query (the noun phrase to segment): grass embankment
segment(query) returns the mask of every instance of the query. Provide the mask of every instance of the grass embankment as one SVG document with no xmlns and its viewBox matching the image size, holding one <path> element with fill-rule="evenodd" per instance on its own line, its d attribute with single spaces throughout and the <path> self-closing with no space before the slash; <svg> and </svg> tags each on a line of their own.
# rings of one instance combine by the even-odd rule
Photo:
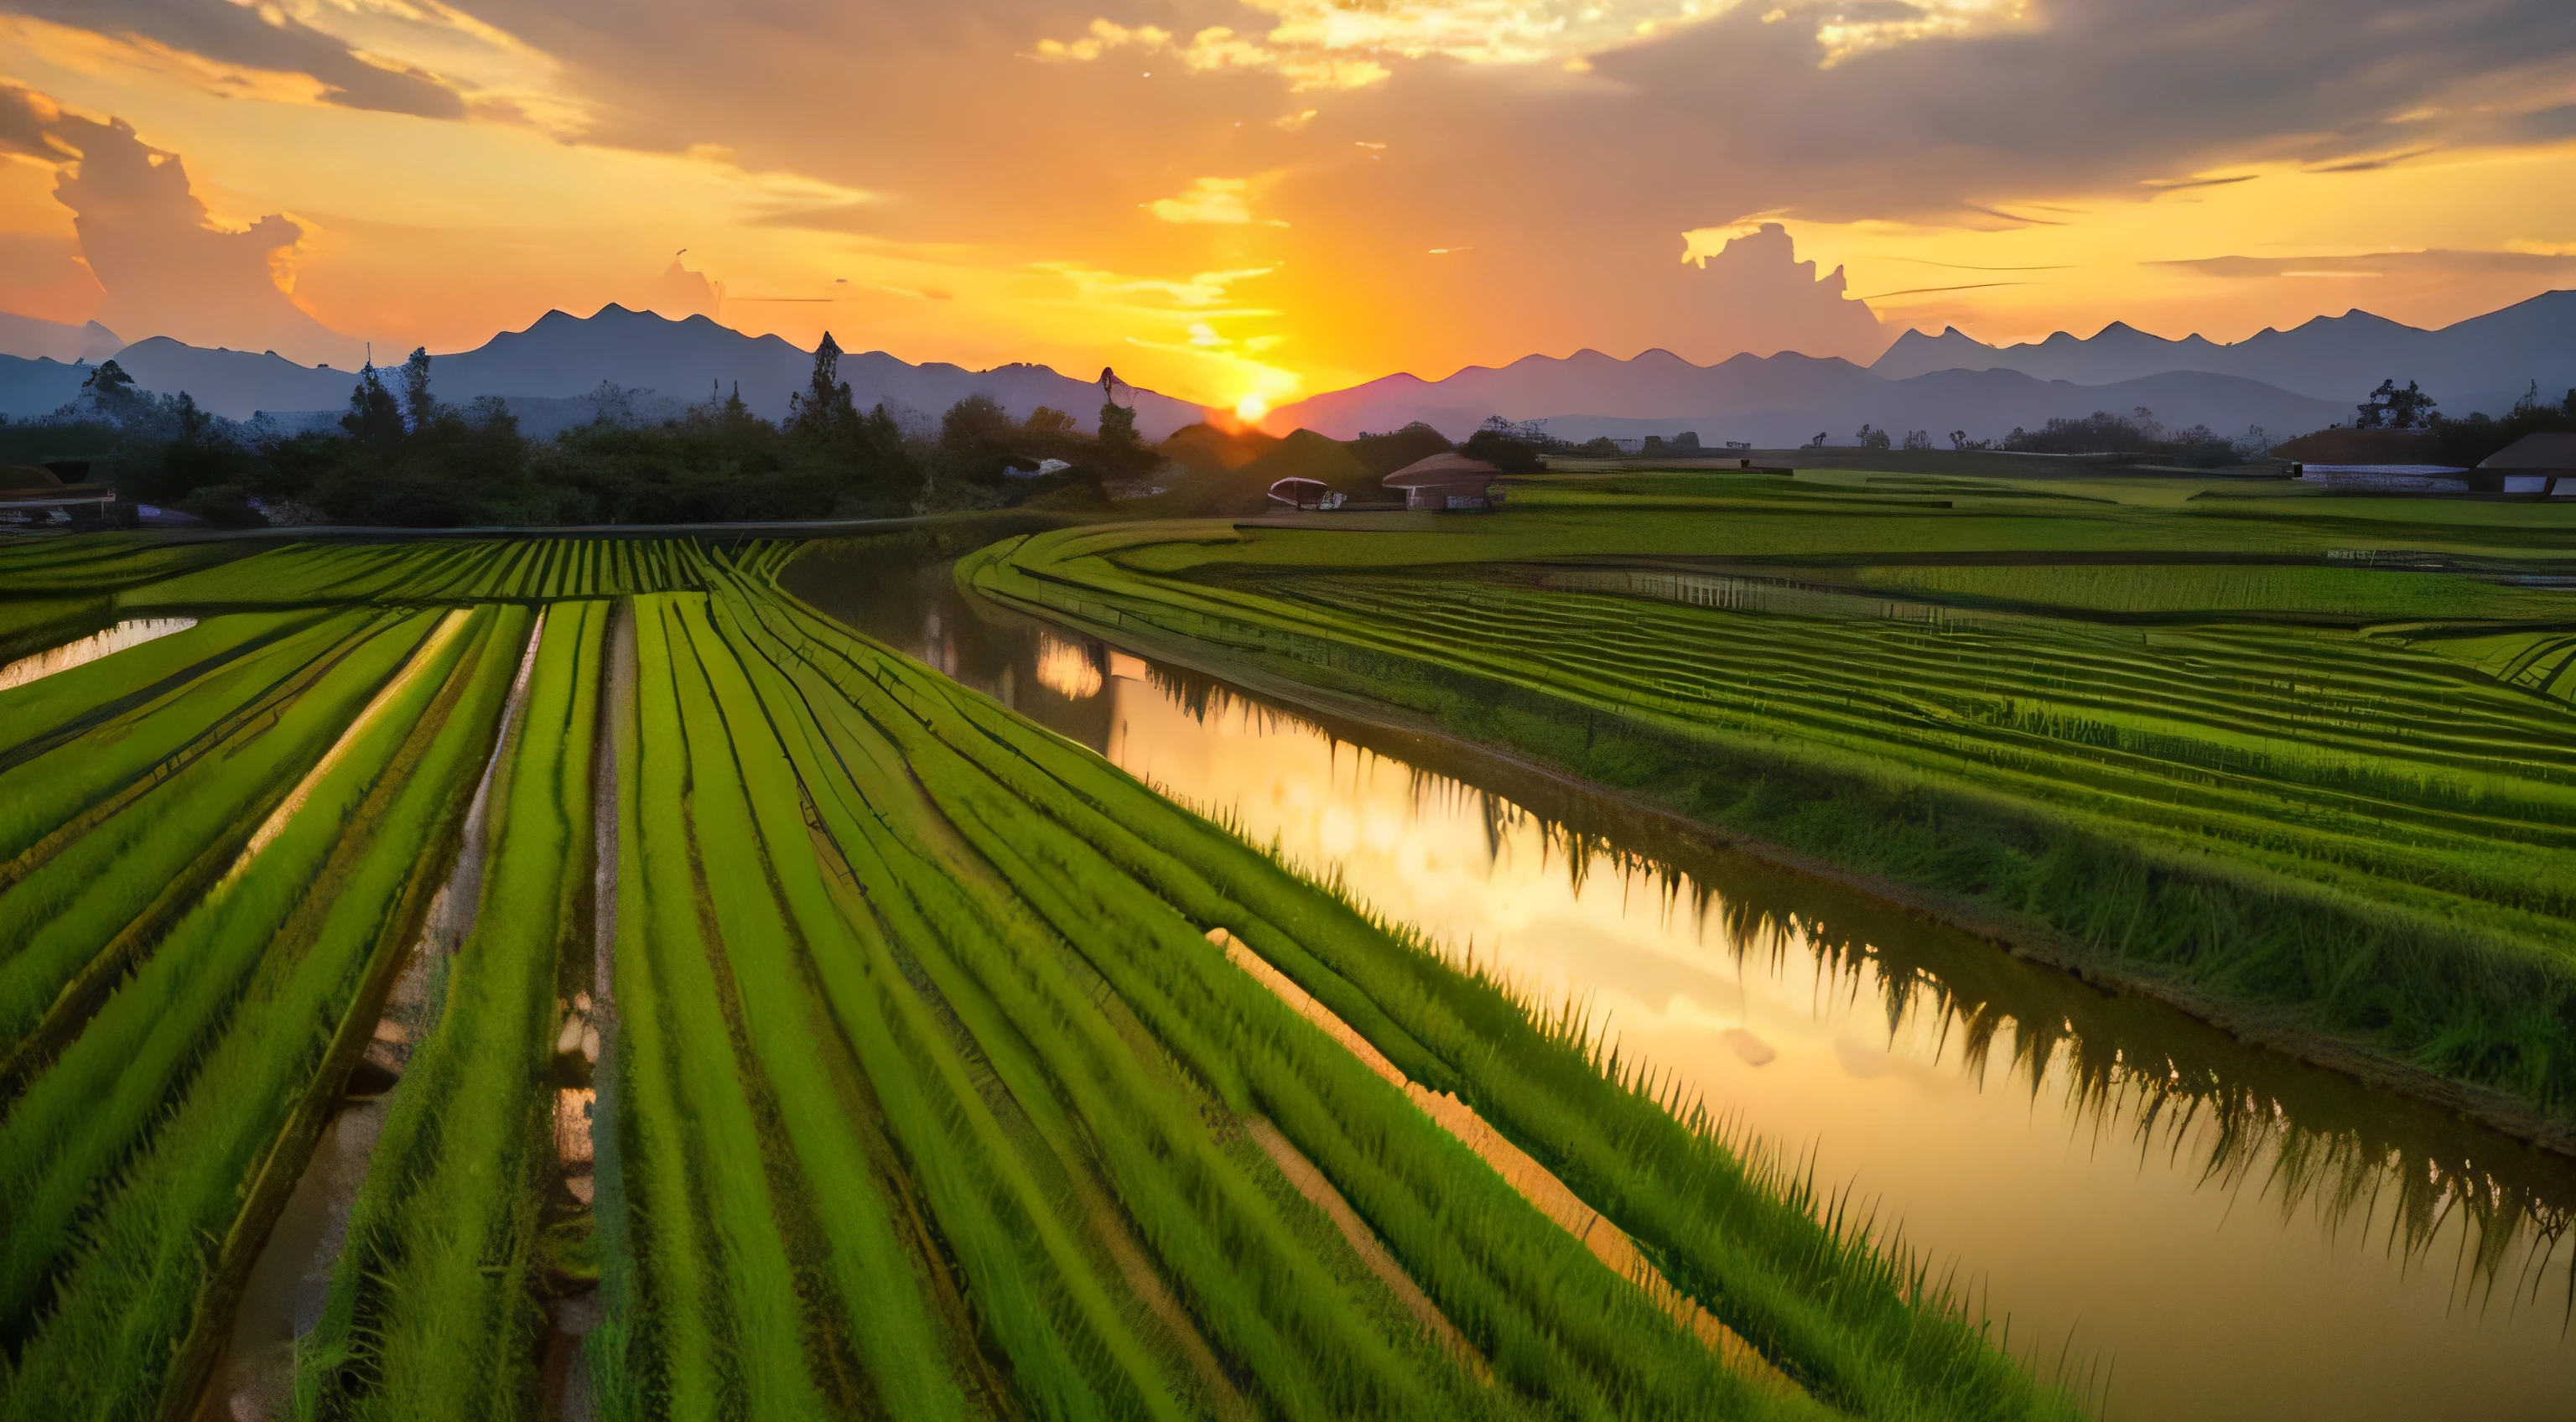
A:
<svg viewBox="0 0 2576 1422">
<path fill-rule="evenodd" d="M 43 1016 L 18 1056 L 22 1089 L 0 1112 L 0 1189 L 15 1203 L 0 1246 L 0 1416 L 56 1417 L 183 1409 L 250 1260 L 334 1102 L 487 763 L 492 845 L 472 932 L 443 971 L 442 999 L 392 1098 L 317 1328 L 298 1343 L 303 1416 L 542 1415 L 543 1302 L 599 1272 L 601 1321 L 587 1342 L 590 1389 L 603 1417 L 1686 1417 L 2055 1418 L 2072 1412 L 1950 1306 L 1696 1116 L 1679 1116 L 1581 1042 L 1087 754 L 779 595 L 768 581 L 788 549 L 568 543 L 284 549 L 120 595 L 193 611 L 264 604 L 315 610 L 227 630 L 27 697 L 46 724 L 0 771 L 65 788 L 7 823 L 27 870 L 0 903 L 63 937 L 22 985 Z M 1658 1297 L 1613 1269 L 1404 1094 L 1209 941 L 1217 928 L 1310 991 L 1426 1089 L 1458 1093 L 1630 1236 L 1661 1273 L 1803 1386 L 1788 1393 L 1731 1366 Z M 610 992 L 582 1018 L 601 1027 L 595 1249 L 567 1176 L 562 1104 L 582 1076 L 557 1028 L 595 922 L 608 915 Z M 631 580 L 632 692 L 601 700 L 608 606 L 587 595 Z M 105 894 L 57 894 L 44 876 L 95 841 Z M 492 748 L 519 667 L 529 676 L 513 731 Z M 95 991 L 42 1001 L 66 972 Z"/>
<path fill-rule="evenodd" d="M 2517 504 L 2523 526 L 2381 522 L 2388 500 L 2229 499 L 2170 508 L 1967 496 L 1893 516 L 1880 504 L 1694 475 L 1638 515 L 1539 507 L 1487 520 L 1362 531 L 1174 526 L 1073 530 L 997 547 L 960 568 L 978 590 L 1148 649 L 1414 714 L 1828 864 L 1928 895 L 1929 901 L 2215 1008 L 2318 1029 L 2397 1062 L 2501 1092 L 2565 1120 L 2576 1100 L 2576 722 L 2555 687 L 2576 604 L 2566 592 L 2440 572 L 2373 568 L 2386 551 L 2490 574 L 2565 572 L 2576 538 L 2571 510 Z M 2138 548 L 2160 550 L 2168 565 L 2127 563 Z M 2256 501 L 2299 510 L 2245 517 Z"/>
</svg>

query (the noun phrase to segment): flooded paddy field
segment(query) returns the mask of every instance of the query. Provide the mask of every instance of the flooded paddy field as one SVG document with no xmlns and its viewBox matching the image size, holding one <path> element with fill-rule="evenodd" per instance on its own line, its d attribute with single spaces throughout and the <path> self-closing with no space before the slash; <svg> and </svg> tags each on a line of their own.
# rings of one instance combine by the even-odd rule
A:
<svg viewBox="0 0 2576 1422">
<path fill-rule="evenodd" d="M 1322 718 L 961 597 L 938 546 L 808 553 L 783 581 L 808 602 L 1027 714 L 1548 1004 L 1573 1002 L 1621 1051 L 1803 1167 L 1968 1289 L 2019 1354 L 2065 1370 L 2110 1418 L 2576 1417 L 2576 1331 L 2570 1331 L 2576 1163 L 2347 1077 L 2251 1047 L 2156 1001 L 2105 993 L 1845 888 L 1718 848 L 1682 824 L 1455 743 Z"/>
<path fill-rule="evenodd" d="M 770 540 L 486 538 L 277 546 L 175 577 L 147 539 L 103 542 L 72 571 L 0 545 L 0 602 L 77 580 L 105 609 L 197 621 L 0 692 L 0 1182 L 18 1204 L 0 1226 L 0 1419 L 151 1415 L 216 1419 L 1024 1417 L 2073 1419 L 2099 1379 L 1981 1332 L 1959 1281 L 1919 1274 L 1903 1244 L 1810 1188 L 1794 1163 L 1742 1152 L 1743 1126 L 1593 1053 L 1595 1036 L 1505 978 L 1482 976 L 990 696 L 819 615 L 776 584 L 800 545 Z M 1093 706 L 1144 671 L 1093 647 L 1037 647 L 1022 682 Z"/>
</svg>

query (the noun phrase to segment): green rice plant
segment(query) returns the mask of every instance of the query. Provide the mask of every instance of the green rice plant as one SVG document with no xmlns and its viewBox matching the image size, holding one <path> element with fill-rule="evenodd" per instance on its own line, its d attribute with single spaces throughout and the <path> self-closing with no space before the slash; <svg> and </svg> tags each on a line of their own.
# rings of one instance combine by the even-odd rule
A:
<svg viewBox="0 0 2576 1422">
<path fill-rule="evenodd" d="M 549 609 L 534 633 L 520 708 L 505 732 L 486 813 L 494 827 L 476 927 L 457 951 L 439 1024 L 406 1067 L 356 1201 L 322 1318 L 298 1345 L 298 1415 L 310 1417 L 488 1417 L 526 1411 L 535 1387 L 535 1344 L 542 1328 L 529 1277 L 544 1202 L 555 1183 L 548 1079 L 558 962 L 580 927 L 591 791 L 589 748 L 606 606 L 574 602 Z"/>
<path fill-rule="evenodd" d="M 516 611 L 481 617 L 425 654 L 434 660 L 389 702 L 283 832 L 215 896 L 218 905 L 279 902 L 276 936 L 257 934 L 264 954 L 219 1021 L 208 1025 L 186 1070 L 159 1079 L 136 1060 L 112 1091 L 91 1097 L 94 1120 L 132 1122 L 138 1105 L 148 1129 L 121 1146 L 95 1129 L 49 1153 L 35 1199 L 88 1198 L 78 1221 L 40 1209 L 14 1219 L 9 1251 L 13 1286 L 26 1262 L 43 1259 L 61 1279 L 54 1306 L 31 1318 L 13 1309 L 12 1332 L 25 1339 L 0 1416 L 136 1415 L 194 1387 L 227 1305 L 340 1089 L 325 1060 L 349 1061 L 373 1024 L 373 1013 L 352 1012 L 363 983 L 387 975 L 416 925 L 493 733 L 527 617 Z M 169 1011 L 172 983 L 152 984 L 148 971 L 112 1001 L 72 1051 L 112 1042 L 131 1005 Z M 14 1137 L 43 1092 L 90 1075 L 67 1054 L 0 1127 Z M 164 1038 L 154 1033 L 135 1056 L 158 1055 Z M 162 1091 L 138 1102 L 133 1075 Z M 236 934 L 253 923 L 235 918 L 223 926 Z"/>
<path fill-rule="evenodd" d="M 804 1344 L 793 1266 L 779 1232 L 752 1103 L 744 1092 L 742 1064 L 725 1018 L 696 867 L 686 833 L 688 770 L 665 606 L 651 599 L 638 602 L 634 818 L 620 823 L 621 853 L 633 852 L 621 870 L 616 990 L 621 1036 L 624 1158 L 635 1164 L 625 1180 L 638 1256 L 637 1294 L 620 1326 L 651 1361 L 637 1401 L 650 1415 L 780 1417 L 824 1415 L 829 1406 Z"/>
<path fill-rule="evenodd" d="M 214 729 L 204 750 L 143 783 L 108 814 L 64 840 L 0 895 L 0 996 L 0 1044 L 20 1046 L 44 1019 L 75 1024 L 87 997 L 64 990 L 78 978 L 106 986 L 118 976 L 131 953 L 146 950 L 169 918 L 214 882 L 265 818 L 325 753 L 426 628 L 391 635 L 361 613 L 341 616 L 279 644 L 289 673 L 244 715 Z"/>
<path fill-rule="evenodd" d="M 698 607 L 682 602 L 667 622 L 693 792 L 691 833 L 728 973 L 735 1030 L 758 1066 L 770 1175 L 780 1186 L 782 1226 L 811 1237 L 805 1294 L 819 1305 L 808 1326 L 843 1340 L 858 1367 L 846 1388 L 896 1416 L 962 1416 L 965 1397 L 944 1360 L 954 1340 L 940 1338 L 932 1302 L 911 1284 L 921 1265 L 901 1233 L 863 1126 L 878 1114 L 851 1058 L 816 1010 L 807 974 L 845 972 L 852 962 L 808 936 L 840 927 L 824 899 L 794 784 L 784 778 L 772 726 L 747 697 L 732 651 L 709 639 Z"/>
<path fill-rule="evenodd" d="M 1305 1259 L 1251 1183 L 1218 1158 L 1184 1096 L 1142 1069 L 1091 997 L 1054 965 L 1054 956 L 968 888 L 955 867 L 924 858 L 918 845 L 872 833 L 905 799 L 897 782 L 873 778 L 865 792 L 833 770 L 835 744 L 860 752 L 868 738 L 860 723 L 842 723 L 837 736 L 816 722 L 794 760 L 835 839 L 850 882 L 881 886 L 870 900 L 894 940 L 908 946 L 1034 1125 L 1068 1163 L 1082 1159 L 1081 1134 L 1093 1140 L 1119 1197 L 1183 1288 L 1201 1325 L 1259 1381 L 1271 1405 L 1293 1414 L 1419 1413 L 1425 1401 L 1386 1343 L 1339 1306 L 1320 1264 Z M 772 707 L 812 706 L 829 719 L 833 700 L 808 669 L 787 657 L 779 670 L 752 660 L 755 682 L 786 672 L 763 697 Z M 727 620 L 736 641 L 767 642 L 747 622 Z M 801 673 L 812 695 L 787 691 Z M 1340 1398 L 1334 1412 L 1322 1411 L 1328 1394 Z"/>
<path fill-rule="evenodd" d="M 142 585 L 239 558 L 248 551 L 243 545 L 219 542 L 170 543 L 139 535 L 99 534 L 72 539 L 10 540 L 0 544 L 0 603 L 44 595 L 112 593 L 121 588 Z"/>
<path fill-rule="evenodd" d="M 1370 1113 L 1351 1101 L 1337 1101 L 1324 1109 L 1310 1104 L 1312 1087 L 1296 1077 L 1262 1072 L 1273 1092 L 1284 1092 L 1263 1104 L 1298 1141 L 1333 1172 L 1336 1180 L 1395 1243 L 1409 1236 L 1415 1254 L 1406 1261 L 1473 1335 L 1482 1327 L 1486 1339 L 1500 1344 L 1498 1366 L 1508 1362 L 1520 1370 L 1523 1384 L 1568 1406 L 1587 1394 L 1586 1373 L 1608 1369 L 1610 1393 L 1595 1396 L 1619 1396 L 1624 1410 L 1646 1412 L 1676 1407 L 1680 1396 L 1726 1386 L 1698 1374 L 1706 1361 L 1693 1342 L 1663 1356 L 1662 1362 L 1694 1380 L 1654 1401 L 1658 1385 L 1648 1382 L 1656 1354 L 1649 1342 L 1670 1335 L 1670 1327 L 1658 1313 L 1649 1323 L 1622 1306 L 1645 1307 L 1643 1294 L 1624 1294 L 1625 1284 L 1615 1285 L 1607 1298 L 1587 1298 L 1581 1306 L 1539 1307 L 1560 1339 L 1573 1318 L 1621 1320 L 1631 1343 L 1625 1350 L 1595 1346 L 1577 1367 L 1555 1348 L 1533 1343 L 1538 1336 L 1517 1321 L 1530 1287 L 1495 1289 L 1471 1273 L 1459 1273 L 1453 1254 L 1433 1242 L 1444 1230 L 1419 1214 L 1421 1196 L 1396 1187 L 1365 1154 L 1356 1156 L 1333 1132 Z M 1251 1030 L 1239 1016 L 1221 1033 L 1191 1032 L 1175 1019 L 1175 1000 L 1165 992 L 1152 992 L 1132 969 L 1139 957 L 1132 946 L 1124 952 L 1095 947 L 1086 956 L 1157 1029 L 1157 1034 L 1203 1073 L 1243 1083 L 1242 1045 Z M 1237 1008 L 1302 1045 L 1310 1029 L 1211 952 L 1187 926 L 1167 917 L 1173 937 L 1164 954 L 1181 953 L 1175 964 L 1196 958 L 1199 994 L 1212 990 L 1238 996 Z M 1030 824 L 1024 810 L 1011 818 L 1007 832 L 979 833 L 953 803 L 946 812 L 1004 872 L 1017 891 L 1047 902 L 1044 873 L 1013 851 L 1012 844 L 1029 844 Z M 1470 1157 L 1447 1167 L 1466 1179 L 1429 1190 L 1429 1197 L 1449 1201 L 1488 1186 L 1502 1190 L 1501 1196 L 1488 1196 L 1492 1208 L 1505 1213 L 1528 1210 L 1480 1163 Z M 1136 911 L 1111 912 L 1068 908 L 1049 915 L 1054 927 L 1080 941 L 1095 935 L 1084 926 L 1133 918 Z M 1353 1061 L 1338 1059 L 1347 1072 L 1341 1087 L 1363 1097 L 1386 1089 Z M 1398 1120 L 1411 1120 L 1455 1151 L 1464 1152 L 1421 1119 L 1410 1104 L 1394 1096 L 1391 1109 Z M 1234 1042 L 1232 1070 L 1190 1049 L 1213 1041 Z M 1534 1222 L 1539 1244 L 1570 1243 L 1542 1220 L 1510 1227 L 1526 1235 Z M 1334 1062 L 1340 1049 L 1325 1044 L 1320 1064 L 1310 1058 L 1307 1069 Z M 921 775 L 923 749 L 915 748 L 907 756 Z M 1445 1220 L 1450 1231 L 1473 1216 Z M 1755 1405 L 1738 1393 L 1736 1408 Z M 1256 1056 L 1254 1070 L 1269 1064 Z M 1151 799 L 1137 786 L 1139 799 Z"/>
<path fill-rule="evenodd" d="M 1085 1267 L 1073 1240 L 1023 1158 L 1006 1143 L 1004 1128 L 972 1088 L 966 1063 L 942 1037 L 924 1006 L 880 960 L 877 993 L 860 992 L 830 952 L 813 957 L 841 1020 L 843 1034 L 862 1062 L 898 1145 L 974 1286 L 983 1320 L 1010 1358 L 1015 1390 L 1043 1416 L 1170 1415 L 1155 1368 L 1121 1320 L 1104 1282 Z M 706 664 L 683 656 L 675 664 L 702 667 Z M 829 932 L 825 919 L 808 921 Z"/>
<path fill-rule="evenodd" d="M 2302 626 L 2314 603 L 2149 631 L 2069 615 L 1772 612 L 1672 596 L 1676 575 L 1449 565 L 1406 573 L 1232 573 L 1183 581 L 1155 571 L 1244 546 L 1186 538 L 1157 563 L 1132 529 L 999 546 L 959 568 L 980 589 L 1144 645 L 1230 660 L 1339 696 L 1375 699 L 1621 786 L 1642 786 L 1727 829 L 2011 915 L 2132 972 L 2236 1000 L 2284 1005 L 2392 1055 L 2554 1108 L 2575 1100 L 2576 939 L 2576 782 L 2563 707 L 2386 638 Z M 1390 559 L 1378 534 L 1345 541 L 1374 561 Z M 2435 581 L 2416 610 L 2466 595 Z M 1507 535 L 1482 533 L 1451 540 L 1490 549 Z M 1510 540 L 1549 547 L 1546 527 Z"/>
<path fill-rule="evenodd" d="M 278 935 L 332 861 L 346 822 L 359 813 L 437 694 L 468 639 L 452 634 L 423 646 L 435 619 L 425 614 L 382 640 L 382 669 L 407 656 L 418 671 L 379 690 L 365 725 L 343 733 L 328 770 L 307 774 L 302 805 L 272 813 L 273 837 L 243 850 L 232 871 L 176 926 L 135 975 L 122 983 L 61 1053 L 0 1118 L 0 1177 L 17 1205 L 0 1256 L 0 1332 L 18 1336 L 41 1304 L 44 1283 L 76 1243 L 78 1217 L 97 1191 L 165 1120 L 165 1106 L 194 1076 L 222 1034 Z"/>
<path fill-rule="evenodd" d="M 1442 1306 L 1518 1385 L 1563 1407 L 1673 1416 L 1710 1405 L 1741 1415 L 1766 1406 L 1627 1283 L 1618 1280 L 1410 1104 L 1237 971 L 1166 908 L 1164 948 L 1148 955 L 1131 934 L 1123 951 L 1096 944 L 1083 956 L 1204 1081 L 1233 1081 L 1328 1172 Z M 1136 911 L 1066 903 L 1049 913 L 1049 863 L 1072 848 L 1046 849 L 1048 823 L 1009 796 L 975 816 L 973 780 L 934 772 L 940 740 L 905 735 L 904 758 L 947 817 L 1020 894 L 1032 896 L 1053 929 L 1080 945 Z M 841 684 L 863 707 L 874 699 L 873 675 L 904 683 L 904 718 L 876 712 L 877 724 L 898 726 L 915 716 L 956 726 L 953 699 L 973 694 L 913 681 L 889 660 Z M 966 746 L 983 738 L 957 727 Z M 1278 1034 L 1263 1041 L 1255 1022 Z"/>
<path fill-rule="evenodd" d="M 345 615 L 330 626 L 317 626 L 230 662 L 88 730 L 78 738 L 0 771 L 0 860 L 19 874 L 33 865 L 30 853 L 85 811 L 167 775 L 220 744 L 244 719 L 272 709 L 272 699 L 344 640 L 359 618 Z"/>
<path fill-rule="evenodd" d="M 108 620 L 114 603 L 105 595 L 66 595 L 47 597 L 13 597 L 0 600 L 0 667 L 93 630 Z"/>
<path fill-rule="evenodd" d="M 198 676 L 221 662 L 253 650 L 312 623 L 312 613 L 271 613 L 210 618 L 187 629 L 0 692 L 0 765 L 19 759 L 35 748 L 130 708 L 177 684 L 178 678 Z"/>
</svg>

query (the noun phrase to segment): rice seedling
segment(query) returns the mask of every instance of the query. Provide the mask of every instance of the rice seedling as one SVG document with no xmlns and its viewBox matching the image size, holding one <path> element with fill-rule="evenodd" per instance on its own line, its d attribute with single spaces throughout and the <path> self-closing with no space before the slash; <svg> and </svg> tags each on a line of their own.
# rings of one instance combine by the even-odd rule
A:
<svg viewBox="0 0 2576 1422">
<path fill-rule="evenodd" d="M 301 1417 L 552 1415 L 548 1302 L 585 1282 L 562 1249 L 596 1249 L 599 1317 L 580 1364 L 603 1417 L 1910 1417 L 2055 1418 L 2068 1410 L 1859 1227 L 1545 1011 L 1470 973 L 1003 707 L 811 613 L 773 585 L 793 545 L 686 540 L 442 539 L 390 544 L 295 544 L 143 578 L 116 547 L 57 569 L 108 586 L 118 606 L 205 617 L 194 631 L 100 661 L 25 704 L 40 724 L 0 754 L 0 785 L 29 787 L 0 819 L 0 919 L 25 937 L 0 963 L 0 1023 L 22 1043 L 0 1129 L 0 1186 L 17 1205 L 0 1240 L 0 1416 L 185 1411 L 261 1241 L 335 1103 L 488 764 L 490 842 L 472 927 L 443 972 L 339 1243 L 321 1319 L 296 1344 Z M 1381 1075 L 1209 942 L 1222 927 L 1428 1089 L 1455 1093 L 1760 1352 L 1763 1370 L 1733 1364 Z M 1238 586 L 1172 580 L 1119 563 L 1104 591 L 1052 584 L 1104 620 L 1140 609 L 1278 649 L 1325 642 L 1367 574 L 1294 602 Z M 598 1033 L 589 1207 L 565 1189 L 556 1103 L 585 1070 L 583 1026 Z M 1458 613 L 1432 599 L 1406 639 L 1449 655 Z M 1129 532 L 1078 530 L 1081 548 L 1152 561 Z"/>
<path fill-rule="evenodd" d="M 1989 506 L 1891 516 L 1829 505 L 1751 523 L 1729 520 L 1635 520 L 1623 549 L 1585 514 L 1433 534 L 1120 528 L 1072 530 L 997 545 L 958 566 L 977 590 L 1167 654 L 1304 686 L 1344 707 L 1380 706 L 1659 797 L 1715 824 L 2020 925 L 2110 970 L 2230 1000 L 2279 1006 L 2389 1056 L 2559 1110 L 2576 1101 L 2576 939 L 2576 783 L 2563 702 L 2518 681 L 2517 650 L 2445 657 L 2441 631 L 2568 614 L 2563 592 L 2319 558 L 2331 521 L 2272 529 L 2258 554 L 2237 509 L 2186 516 L 2114 507 L 2003 516 Z M 2445 555 L 2461 567 L 2545 566 L 2563 531 L 2541 519 Z M 2086 556 L 2118 529 L 2179 553 L 2273 559 L 2270 566 L 2102 566 Z M 1678 553 L 1769 560 L 1742 573 L 1639 560 L 1638 537 Z"/>
<path fill-rule="evenodd" d="M 169 945 L 115 997 L 0 1124 L 32 1208 L 13 1218 L 7 1260 L 9 1331 L 24 1342 L 2 1411 L 24 1417 L 137 1412 L 153 1406 L 168 1386 L 190 1386 L 210 1334 L 200 1301 L 238 1278 L 333 1097 L 324 1060 L 353 1055 L 374 1017 L 349 1008 L 411 933 L 440 860 L 432 848 L 457 815 L 490 740 L 509 666 L 526 627 L 523 613 L 451 621 L 360 722 L 294 817 L 209 896 L 217 942 Z M 123 1046 L 125 1062 L 76 1128 L 60 1118 L 65 1093 L 115 1067 L 100 1056 Z M 30 1283 L 49 1274 L 59 1281 L 53 1307 L 37 1311 Z M 195 974 L 153 974 L 192 957 L 208 959 Z M 265 951 L 254 965 L 227 951 L 245 940 Z"/>
<path fill-rule="evenodd" d="M 532 642 L 520 710 L 508 727 L 493 790 L 490 868 L 473 930 L 450 967 L 440 1026 L 406 1067 L 349 1223 L 323 1318 L 299 1346 L 299 1413 L 313 1417 L 503 1415 L 526 1408 L 536 1381 L 534 1345 L 540 1333 L 531 1266 L 549 1193 L 557 1189 L 548 1070 L 561 1014 L 555 1010 L 559 960 L 578 937 L 587 869 L 590 745 L 605 604 L 568 602 L 547 611 Z"/>
</svg>

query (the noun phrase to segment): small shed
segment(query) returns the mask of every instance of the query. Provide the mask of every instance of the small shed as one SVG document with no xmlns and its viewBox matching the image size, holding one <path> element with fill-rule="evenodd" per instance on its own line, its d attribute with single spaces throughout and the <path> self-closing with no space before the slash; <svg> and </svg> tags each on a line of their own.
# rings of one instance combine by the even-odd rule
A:
<svg viewBox="0 0 2576 1422">
<path fill-rule="evenodd" d="M 113 487 L 91 485 L 62 477 L 55 467 L 36 465 L 0 466 L 0 522 L 15 526 L 67 523 L 76 527 L 134 527 L 134 507 L 120 503 Z M 76 477 L 87 473 L 85 464 L 74 469 Z"/>
<path fill-rule="evenodd" d="M 1384 477 L 1385 487 L 1403 492 L 1407 510 L 1466 511 L 1489 511 L 1500 506 L 1504 497 L 1490 487 L 1501 471 L 1494 465 L 1452 451 L 1427 457 Z"/>
<path fill-rule="evenodd" d="M 2480 482 L 2504 492 L 2576 498 L 2576 432 L 2531 433 L 2481 462 L 2476 470 L 2486 478 Z"/>
<path fill-rule="evenodd" d="M 1291 476 L 1274 481 L 1268 488 L 1269 500 L 1300 510 L 1330 511 L 1340 509 L 1346 502 L 1346 496 L 1318 480 L 1299 476 Z"/>
</svg>

